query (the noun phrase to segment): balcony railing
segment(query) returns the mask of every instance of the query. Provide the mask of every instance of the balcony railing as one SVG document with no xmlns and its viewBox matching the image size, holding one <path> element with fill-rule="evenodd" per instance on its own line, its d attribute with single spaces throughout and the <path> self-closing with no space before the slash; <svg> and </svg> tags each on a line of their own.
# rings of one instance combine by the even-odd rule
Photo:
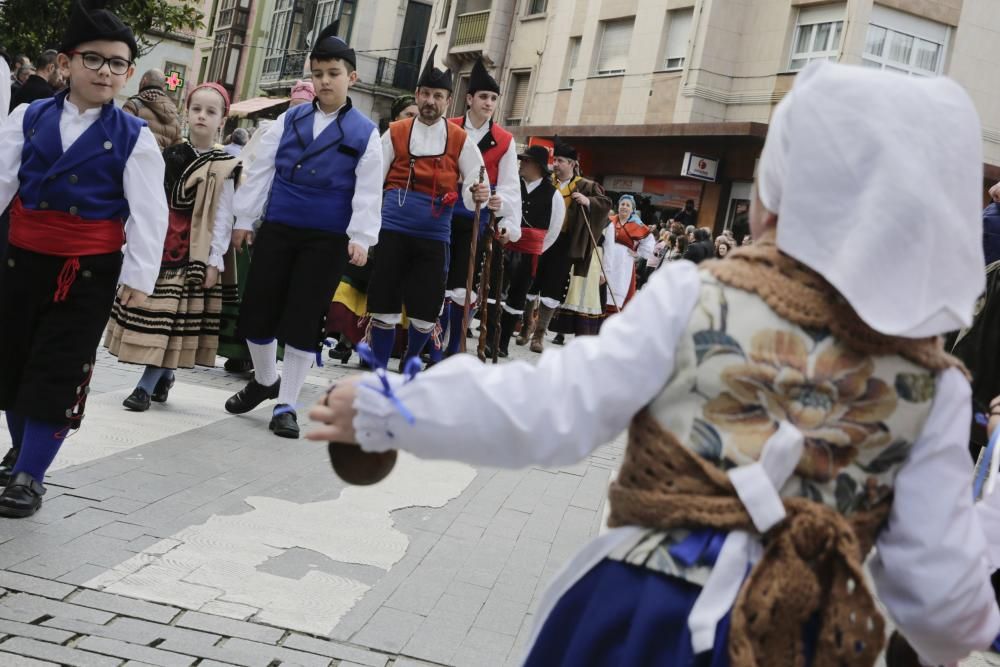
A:
<svg viewBox="0 0 1000 667">
<path fill-rule="evenodd" d="M 378 61 L 378 67 L 375 82 L 377 86 L 384 86 L 406 91 L 412 91 L 416 89 L 419 66 L 412 63 L 399 61 L 381 56 Z"/>
<path fill-rule="evenodd" d="M 488 10 L 457 15 L 452 46 L 458 47 L 481 44 L 485 41 L 490 14 Z"/>
<path fill-rule="evenodd" d="M 306 60 L 308 53 L 304 52 L 293 52 L 278 56 L 272 56 L 265 59 L 261 79 L 263 81 L 270 81 L 290 79 L 294 78 L 297 79 L 302 79 Z"/>
</svg>

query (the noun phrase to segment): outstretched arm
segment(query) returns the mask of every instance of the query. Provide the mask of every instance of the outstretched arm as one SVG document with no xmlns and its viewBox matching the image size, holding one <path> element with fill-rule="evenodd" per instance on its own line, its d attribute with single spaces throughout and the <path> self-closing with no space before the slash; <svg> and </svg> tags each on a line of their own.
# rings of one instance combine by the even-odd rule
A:
<svg viewBox="0 0 1000 667">
<path fill-rule="evenodd" d="M 308 434 L 311 439 L 359 443 L 367 452 L 402 448 L 424 458 L 449 458 L 477 464 L 507 467 L 566 464 L 577 461 L 624 430 L 634 414 L 648 404 L 673 375 L 676 344 L 685 331 L 699 292 L 700 280 L 695 266 L 680 263 L 655 275 L 646 289 L 636 296 L 627 311 L 607 320 L 599 336 L 577 338 L 564 348 L 544 353 L 536 366 L 522 361 L 498 366 L 484 365 L 471 355 L 457 355 L 406 384 L 398 375 L 392 378 L 396 395 L 416 418 L 413 426 L 407 423 L 389 400 L 373 388 L 379 385 L 370 375 L 334 388 L 325 404 L 314 408 L 311 417 L 328 425 Z"/>
</svg>

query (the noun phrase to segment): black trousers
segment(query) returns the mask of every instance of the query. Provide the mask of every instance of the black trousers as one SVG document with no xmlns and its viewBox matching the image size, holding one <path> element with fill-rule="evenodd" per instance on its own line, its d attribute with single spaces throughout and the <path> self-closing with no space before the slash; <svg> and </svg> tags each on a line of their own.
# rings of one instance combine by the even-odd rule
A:
<svg viewBox="0 0 1000 667">
<path fill-rule="evenodd" d="M 450 249 L 449 265 L 446 286 L 446 290 L 465 289 L 467 284 L 468 270 L 473 230 L 473 220 L 456 216 L 452 220 L 452 227 Z M 477 246 L 477 253 L 473 283 L 473 291 L 477 291 L 481 276 L 481 272 L 485 255 L 485 238 L 484 233 L 479 235 Z"/>
<path fill-rule="evenodd" d="M 507 251 L 507 293 L 505 301 L 508 310 L 524 312 L 527 296 L 533 280 L 532 272 L 535 256 L 522 253 Z"/>
<path fill-rule="evenodd" d="M 123 259 L 122 252 L 79 257 L 80 267 L 64 301 L 56 303 L 54 299 L 58 279 L 67 258 L 38 254 L 9 245 L 4 260 L 4 278 L 0 287 L 0 410 L 10 410 L 26 417 L 78 427 L 82 419 L 96 352 L 111 312 Z"/>
<path fill-rule="evenodd" d="M 445 288 L 449 259 L 449 243 L 420 238 L 384 229 L 380 233 L 377 249 L 378 261 L 374 269 L 368 289 L 368 312 L 380 314 L 401 314 L 404 305 L 409 318 L 432 322 L 438 318 L 444 300 Z"/>
<path fill-rule="evenodd" d="M 253 256 L 241 307 L 238 327 L 239 335 L 247 339 L 263 339 L 276 338 L 283 343 L 304 351 L 315 350 L 325 337 L 325 322 L 330 303 L 348 263 L 348 237 L 344 234 L 292 227 L 265 221 L 256 236 Z"/>
<path fill-rule="evenodd" d="M 541 255 L 538 265 L 538 269 L 529 293 L 556 300 L 562 303 L 565 299 L 569 287 L 570 273 L 572 269 L 572 261 L 569 256 L 570 236 L 566 233 L 561 233 L 551 247 Z"/>
</svg>

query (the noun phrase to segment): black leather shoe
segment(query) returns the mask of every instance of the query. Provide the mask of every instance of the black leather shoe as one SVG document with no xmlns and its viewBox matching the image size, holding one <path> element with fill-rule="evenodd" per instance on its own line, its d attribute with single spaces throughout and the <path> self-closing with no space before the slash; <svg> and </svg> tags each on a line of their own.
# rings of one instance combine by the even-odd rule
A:
<svg viewBox="0 0 1000 667">
<path fill-rule="evenodd" d="M 167 401 L 170 389 L 174 386 L 175 379 L 172 374 L 160 378 L 155 387 L 153 392 L 150 397 L 151 402 L 165 403 Z"/>
<path fill-rule="evenodd" d="M 251 360 L 246 360 L 228 359 L 224 364 L 224 370 L 231 373 L 245 373 L 250 372 L 253 368 L 253 364 Z"/>
<path fill-rule="evenodd" d="M 226 401 L 225 407 L 226 411 L 232 414 L 244 414 L 254 409 L 265 400 L 277 398 L 280 386 L 280 379 L 271 386 L 262 385 L 253 379 L 241 390 Z"/>
<path fill-rule="evenodd" d="M 44 486 L 36 480 L 28 473 L 21 471 L 14 476 L 0 495 L 0 517 L 22 518 L 31 516 L 39 510 L 42 504 L 42 497 L 45 492 Z"/>
<path fill-rule="evenodd" d="M 19 451 L 18 449 L 12 447 L 6 454 L 0 463 L 0 488 L 5 487 L 9 482 L 12 476 L 13 468 L 17 460 Z"/>
<path fill-rule="evenodd" d="M 295 411 L 285 406 L 286 410 L 274 415 L 270 421 L 269 428 L 275 435 L 286 438 L 298 439 L 300 435 L 300 430 L 297 421 L 297 417 Z"/>
<path fill-rule="evenodd" d="M 151 397 L 145 390 L 140 387 L 136 387 L 132 393 L 123 401 L 123 406 L 129 410 L 141 412 L 148 410 L 151 404 Z"/>
<path fill-rule="evenodd" d="M 559 333 L 553 338 L 552 343 L 556 345 L 565 345 L 565 337 L 563 333 Z"/>
</svg>

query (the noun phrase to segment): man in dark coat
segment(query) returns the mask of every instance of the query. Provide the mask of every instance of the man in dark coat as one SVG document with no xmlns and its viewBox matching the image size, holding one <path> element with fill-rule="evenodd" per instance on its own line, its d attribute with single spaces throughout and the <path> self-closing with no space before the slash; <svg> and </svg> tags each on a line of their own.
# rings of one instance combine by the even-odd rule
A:
<svg viewBox="0 0 1000 667">
<path fill-rule="evenodd" d="M 38 56 L 34 62 L 35 72 L 28 77 L 12 96 L 10 106 L 11 111 L 19 105 L 29 103 L 36 100 L 49 98 L 54 96 L 58 87 L 61 82 L 62 74 L 57 65 L 57 51 L 49 50 Z"/>
<path fill-rule="evenodd" d="M 689 245 L 687 250 L 682 258 L 692 261 L 697 264 L 708 259 L 713 259 L 715 252 L 714 247 L 708 230 L 704 228 L 697 228 L 694 233 L 695 235 L 695 242 Z"/>
</svg>

